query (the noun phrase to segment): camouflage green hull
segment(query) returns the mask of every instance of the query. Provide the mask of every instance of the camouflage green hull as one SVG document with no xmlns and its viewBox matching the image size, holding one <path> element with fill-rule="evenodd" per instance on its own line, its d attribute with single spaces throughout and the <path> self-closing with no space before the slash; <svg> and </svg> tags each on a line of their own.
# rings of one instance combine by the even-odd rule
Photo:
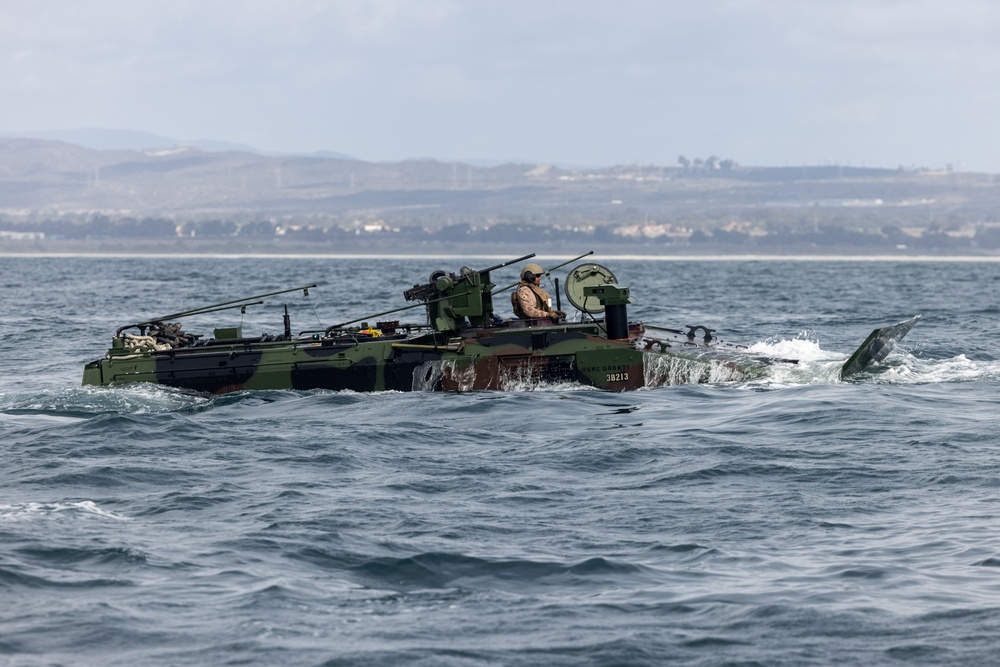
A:
<svg viewBox="0 0 1000 667">
<path fill-rule="evenodd" d="M 731 360 L 696 348 L 665 351 L 640 349 L 635 339 L 608 340 L 598 325 L 568 324 L 536 327 L 471 329 L 458 336 L 353 336 L 266 342 L 256 339 L 213 341 L 209 345 L 159 351 L 130 348 L 111 349 L 106 357 L 85 365 L 83 385 L 107 385 L 144 382 L 215 394 L 241 390 L 314 389 L 365 391 L 452 391 L 521 389 L 540 384 L 578 384 L 611 391 L 627 391 L 649 386 L 745 379 L 763 374 L 762 365 L 751 360 Z M 632 331 L 638 334 L 641 325 L 633 325 Z"/>
<path fill-rule="evenodd" d="M 230 391 L 268 389 L 382 391 L 444 390 L 451 391 L 512 389 L 539 383 L 576 383 L 614 391 L 631 390 L 646 386 L 646 354 L 629 340 L 613 341 L 601 337 L 596 326 L 567 325 L 509 330 L 470 330 L 459 336 L 446 338 L 438 336 L 368 338 L 364 336 L 267 342 L 247 340 L 162 351 L 112 350 L 105 358 L 86 364 L 83 381 L 87 386 L 145 382 L 216 394 Z"/>
</svg>

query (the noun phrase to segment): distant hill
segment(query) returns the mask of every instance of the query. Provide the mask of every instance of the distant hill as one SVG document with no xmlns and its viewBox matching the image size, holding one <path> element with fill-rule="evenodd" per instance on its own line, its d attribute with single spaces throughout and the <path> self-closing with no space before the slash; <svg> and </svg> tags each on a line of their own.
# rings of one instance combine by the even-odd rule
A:
<svg viewBox="0 0 1000 667">
<path fill-rule="evenodd" d="M 16 133 L 6 133 L 0 136 L 11 138 L 22 138 L 58 141 L 98 150 L 140 150 L 172 147 L 181 143 L 174 139 L 146 132 L 127 130 L 115 130 L 103 128 L 78 128 L 78 129 L 35 131 Z"/>
<path fill-rule="evenodd" d="M 102 136 L 97 130 L 85 138 L 98 148 L 81 145 L 70 132 L 64 139 L 13 137 L 0 138 L 0 215 L 60 215 L 94 211 L 147 216 L 231 216 L 241 214 L 384 218 L 396 224 L 442 225 L 463 222 L 499 221 L 556 224 L 647 224 L 668 222 L 698 227 L 738 224 L 819 224 L 948 226 L 993 220 L 1000 208 L 1000 178 L 987 174 L 854 168 L 837 166 L 685 168 L 675 165 L 621 165 L 590 169 L 531 164 L 481 165 L 425 159 L 388 163 L 367 162 L 335 153 L 304 155 L 272 155 L 233 145 L 212 143 L 212 151 L 139 132 Z"/>
<path fill-rule="evenodd" d="M 181 140 L 151 133 L 131 130 L 121 130 L 102 128 L 76 128 L 78 129 L 35 131 L 16 133 L 2 133 L 0 137 L 38 139 L 63 142 L 98 150 L 135 150 L 139 151 L 171 148 L 181 146 L 188 146 L 210 152 L 227 151 L 239 151 L 263 154 L 267 152 L 246 144 L 210 139 Z M 349 159 L 347 156 L 329 151 L 324 151 L 316 155 Z"/>
</svg>

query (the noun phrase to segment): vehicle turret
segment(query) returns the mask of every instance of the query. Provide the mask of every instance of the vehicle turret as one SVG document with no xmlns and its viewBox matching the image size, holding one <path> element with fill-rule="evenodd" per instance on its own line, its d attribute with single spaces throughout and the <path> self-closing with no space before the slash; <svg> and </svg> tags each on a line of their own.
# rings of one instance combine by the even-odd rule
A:
<svg viewBox="0 0 1000 667">
<path fill-rule="evenodd" d="M 408 301 L 425 301 L 429 325 L 438 332 L 446 333 L 463 331 L 470 327 L 487 327 L 497 323 L 498 319 L 494 314 L 492 293 L 496 285 L 489 279 L 491 271 L 534 257 L 534 253 L 480 270 L 462 267 L 457 274 L 441 270 L 434 271 L 426 284 L 419 284 L 404 292 L 404 298 Z"/>
<path fill-rule="evenodd" d="M 462 267 L 457 275 L 443 270 L 436 271 L 431 274 L 427 283 L 414 286 L 404 292 L 404 298 L 409 301 L 420 300 L 426 303 L 429 324 L 438 332 L 454 332 L 463 331 L 470 326 L 477 327 L 489 326 L 493 321 L 492 291 L 495 286 L 490 280 L 490 272 L 493 268 L 478 270 Z"/>
</svg>

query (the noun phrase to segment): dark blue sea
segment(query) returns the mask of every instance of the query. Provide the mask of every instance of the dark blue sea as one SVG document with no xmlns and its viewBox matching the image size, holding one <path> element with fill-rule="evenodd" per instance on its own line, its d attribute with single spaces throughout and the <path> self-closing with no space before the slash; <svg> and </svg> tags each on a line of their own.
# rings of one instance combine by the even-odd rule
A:
<svg viewBox="0 0 1000 667">
<path fill-rule="evenodd" d="M 974 665 L 1000 662 L 1000 263 L 954 261 L 660 261 L 598 257 L 636 297 L 629 316 L 668 327 L 702 324 L 764 353 L 802 360 L 754 381 L 667 387 L 618 394 L 562 385 L 459 394 L 264 391 L 211 397 L 147 385 L 112 388 L 81 387 L 82 365 L 103 355 L 117 327 L 151 317 L 276 289 L 319 283 L 310 293 L 268 298 L 260 307 L 185 320 L 187 331 L 242 324 L 246 333 L 280 333 L 282 306 L 288 303 L 294 330 L 312 329 L 406 305 L 401 293 L 439 269 L 480 268 L 506 259 L 0 257 L 0 603 L 0 664 L 21 666 L 354 665 Z M 874 373 L 842 383 L 836 369 L 873 329 L 918 314 L 924 319 Z M 512 266 L 492 274 L 501 286 L 518 278 Z M 419 309 L 398 314 L 405 321 L 421 321 Z"/>
</svg>

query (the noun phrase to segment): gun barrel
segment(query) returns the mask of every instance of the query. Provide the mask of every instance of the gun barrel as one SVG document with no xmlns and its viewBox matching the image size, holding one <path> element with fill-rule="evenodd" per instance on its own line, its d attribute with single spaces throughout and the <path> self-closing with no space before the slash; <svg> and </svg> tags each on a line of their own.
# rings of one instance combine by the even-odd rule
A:
<svg viewBox="0 0 1000 667">
<path fill-rule="evenodd" d="M 316 283 L 304 286 L 255 295 L 193 309 L 170 314 L 154 318 L 140 324 L 147 324 L 153 322 L 157 322 L 169 319 L 175 319 L 203 313 L 220 307 L 256 299 L 304 290 L 317 287 Z"/>
<path fill-rule="evenodd" d="M 594 254 L 594 250 L 592 250 L 574 258 L 567 260 L 557 265 L 545 270 L 545 273 L 548 274 L 555 270 L 573 262 L 577 261 L 583 258 Z"/>
<path fill-rule="evenodd" d="M 233 304 L 240 305 L 258 305 L 246 303 L 253 299 L 258 299 L 303 290 L 308 296 L 308 289 L 317 287 L 316 283 L 304 286 L 277 291 L 264 294 L 255 295 L 220 303 L 210 305 L 153 318 L 140 322 L 123 326 L 118 329 L 118 335 L 123 330 L 135 327 L 146 326 L 158 322 L 162 322 L 166 320 L 175 319 L 217 311 Z"/>
<path fill-rule="evenodd" d="M 536 256 L 536 253 L 531 253 L 524 256 L 495 265 L 488 268 L 479 270 L 480 273 L 488 272 L 508 266 L 508 265 L 523 261 L 532 258 Z"/>
<path fill-rule="evenodd" d="M 247 306 L 264 304 L 259 300 L 254 302 L 243 301 L 239 301 L 235 303 L 223 304 L 212 307 L 208 307 L 195 311 L 190 311 L 180 316 L 175 315 L 127 325 L 117 328 L 115 336 L 120 336 L 123 331 L 131 328 L 140 327 L 145 327 L 162 322 L 167 319 L 179 319 L 179 317 L 193 315 L 210 313 L 239 308 L 245 309 Z"/>
<path fill-rule="evenodd" d="M 573 258 L 565 261 L 544 271 L 546 275 L 559 268 L 566 265 L 588 256 L 594 254 L 593 250 Z M 515 282 L 491 293 L 495 294 L 499 294 L 517 286 L 520 282 Z M 532 254 L 527 257 L 533 256 Z M 519 261 L 518 259 L 513 261 Z"/>
</svg>

